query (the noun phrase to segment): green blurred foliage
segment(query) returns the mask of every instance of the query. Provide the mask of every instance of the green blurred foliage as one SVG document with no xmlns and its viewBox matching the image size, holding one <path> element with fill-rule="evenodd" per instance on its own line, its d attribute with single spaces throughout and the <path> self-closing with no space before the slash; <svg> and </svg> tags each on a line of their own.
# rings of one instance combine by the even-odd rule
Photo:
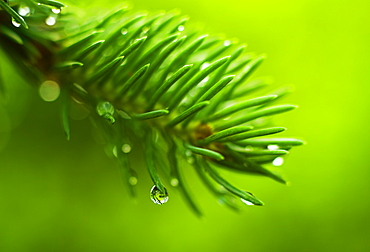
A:
<svg viewBox="0 0 370 252">
<path fill-rule="evenodd" d="M 144 170 L 139 176 L 138 197 L 134 202 L 129 197 L 121 180 L 116 163 L 104 155 L 103 146 L 96 144 L 91 135 L 91 127 L 88 120 L 72 121 L 72 141 L 65 141 L 59 120 L 58 102 L 46 103 L 39 98 L 37 92 L 24 83 L 15 69 L 8 69 L 1 74 L 9 81 L 7 103 L 1 103 L 0 118 L 0 251 L 255 251 L 370 251 L 370 221 L 368 216 L 370 203 L 368 198 L 370 171 L 366 155 L 370 139 L 366 126 L 369 106 L 370 79 L 368 69 L 370 34 L 370 1 L 320 1 L 316 0 L 250 1 L 232 0 L 226 1 L 194 0 L 178 0 L 136 1 L 135 9 L 153 11 L 177 8 L 192 18 L 190 22 L 204 24 L 206 32 L 223 34 L 249 44 L 249 50 L 267 54 L 268 58 L 254 76 L 273 76 L 276 86 L 293 84 L 295 91 L 284 102 L 300 105 L 299 109 L 276 119 L 277 126 L 288 126 L 285 136 L 301 137 L 309 143 L 293 150 L 283 167 L 284 173 L 290 178 L 291 186 L 284 186 L 267 179 L 236 174 L 224 174 L 240 187 L 250 190 L 267 204 L 263 207 L 245 207 L 239 215 L 219 205 L 195 177 L 194 171 L 188 171 L 186 177 L 192 184 L 193 192 L 206 215 L 202 220 L 197 219 L 184 204 L 179 193 L 171 190 L 169 203 L 162 206 L 154 205 L 149 199 L 150 180 Z M 77 7 L 84 8 L 86 16 L 100 9 L 115 9 L 122 1 L 112 0 L 108 3 L 103 1 L 80 1 Z M 0 64 L 7 64 L 4 55 L 0 55 Z M 75 1 L 65 1 L 72 7 Z M 136 166 L 142 166 L 141 160 L 137 160 Z"/>
</svg>

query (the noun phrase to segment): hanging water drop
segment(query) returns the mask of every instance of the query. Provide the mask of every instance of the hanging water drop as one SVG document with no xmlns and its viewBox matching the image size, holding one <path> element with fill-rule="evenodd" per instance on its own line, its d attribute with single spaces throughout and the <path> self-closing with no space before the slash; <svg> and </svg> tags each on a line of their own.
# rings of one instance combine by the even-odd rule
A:
<svg viewBox="0 0 370 252">
<path fill-rule="evenodd" d="M 13 26 L 18 27 L 20 27 L 22 25 L 19 23 L 12 17 L 12 22 Z"/>
<path fill-rule="evenodd" d="M 51 9 L 54 14 L 59 14 L 61 12 L 61 8 L 53 8 Z"/>
<path fill-rule="evenodd" d="M 279 146 L 274 144 L 270 144 L 272 145 L 268 145 L 267 148 L 269 150 L 278 150 L 279 148 Z"/>
<path fill-rule="evenodd" d="M 104 102 L 100 102 L 97 106 L 97 111 L 98 115 L 104 118 L 111 124 L 112 124 L 115 122 L 115 118 L 113 116 L 115 110 L 114 106 L 110 103 L 106 101 Z"/>
<path fill-rule="evenodd" d="M 275 166 L 280 166 L 284 163 L 284 159 L 282 157 L 278 157 L 276 158 L 272 161 L 272 164 Z"/>
<path fill-rule="evenodd" d="M 56 24 L 56 18 L 53 16 L 48 16 L 50 17 L 46 18 L 45 22 L 48 26 L 52 26 Z"/>
<path fill-rule="evenodd" d="M 247 205 L 255 205 L 255 204 L 245 199 L 241 198 L 241 201 Z M 248 194 L 252 196 L 255 196 L 251 193 L 249 192 L 245 192 Z"/>
<path fill-rule="evenodd" d="M 167 202 L 169 197 L 168 198 L 168 194 L 166 188 L 164 188 L 164 193 L 159 190 L 155 184 L 151 189 L 150 193 L 150 197 L 152 201 L 156 204 L 161 205 Z"/>
<path fill-rule="evenodd" d="M 179 25 L 177 29 L 179 29 L 177 30 L 181 32 L 185 30 L 185 27 L 183 25 L 180 25 L 180 27 Z"/>
<path fill-rule="evenodd" d="M 25 17 L 30 15 L 31 11 L 31 9 L 27 6 L 20 6 L 18 10 L 19 15 L 20 15 Z"/>
<path fill-rule="evenodd" d="M 241 201 L 247 205 L 255 205 L 253 203 L 242 198 L 241 197 Z"/>
</svg>

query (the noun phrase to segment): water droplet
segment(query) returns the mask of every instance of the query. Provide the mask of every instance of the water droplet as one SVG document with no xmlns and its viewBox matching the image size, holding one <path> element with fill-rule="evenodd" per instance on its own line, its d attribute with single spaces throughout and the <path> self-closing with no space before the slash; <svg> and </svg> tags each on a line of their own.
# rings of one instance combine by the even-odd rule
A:
<svg viewBox="0 0 370 252">
<path fill-rule="evenodd" d="M 253 203 L 245 199 L 241 198 L 241 201 L 247 205 L 255 205 Z M 255 196 L 251 193 L 249 192 L 245 192 L 248 194 L 252 196 Z"/>
<path fill-rule="evenodd" d="M 138 182 L 138 181 L 137 177 L 133 176 L 132 175 L 129 179 L 129 181 L 128 181 L 130 185 L 134 185 L 133 186 L 137 184 Z"/>
<path fill-rule="evenodd" d="M 125 35 L 129 32 L 128 31 L 126 28 L 122 28 L 121 30 L 121 34 L 124 35 Z"/>
<path fill-rule="evenodd" d="M 46 18 L 45 22 L 48 26 L 52 26 L 56 24 L 56 18 L 53 16 L 48 16 L 50 17 Z"/>
<path fill-rule="evenodd" d="M 231 45 L 231 41 L 229 40 L 225 40 L 223 44 L 225 46 L 230 46 Z"/>
<path fill-rule="evenodd" d="M 280 166 L 284 163 L 284 159 L 282 157 L 278 157 L 276 158 L 272 161 L 272 164 L 275 166 Z"/>
<path fill-rule="evenodd" d="M 241 197 L 241 201 L 247 205 L 255 205 L 253 203 L 242 198 Z"/>
<path fill-rule="evenodd" d="M 190 150 L 186 150 L 185 153 L 186 156 L 188 157 L 192 156 L 192 151 Z"/>
<path fill-rule="evenodd" d="M 169 197 L 168 198 L 168 194 L 166 188 L 164 188 L 165 192 L 163 193 L 154 185 L 151 189 L 150 193 L 150 197 L 152 201 L 156 204 L 161 205 L 167 202 Z"/>
<path fill-rule="evenodd" d="M 278 150 L 279 148 L 279 146 L 277 145 L 268 145 L 267 148 L 269 150 Z"/>
<path fill-rule="evenodd" d="M 61 11 L 61 9 L 59 8 L 53 8 L 51 9 L 54 14 L 59 14 Z"/>
<path fill-rule="evenodd" d="M 31 11 L 31 9 L 27 6 L 20 6 L 18 10 L 19 15 L 20 15 L 25 17 L 30 15 Z"/>
<path fill-rule="evenodd" d="M 185 28 L 183 25 L 179 25 L 181 26 L 178 26 L 178 31 L 182 32 L 183 30 L 184 32 Z"/>
<path fill-rule="evenodd" d="M 104 102 L 100 102 L 97 106 L 97 113 L 101 116 L 107 120 L 108 120 L 108 122 L 112 124 L 115 122 L 115 118 L 113 116 L 115 110 L 114 106 L 110 103 L 106 101 Z"/>
<path fill-rule="evenodd" d="M 170 183 L 173 187 L 177 187 L 179 183 L 179 180 L 176 178 L 172 178 L 170 182 Z"/>
<path fill-rule="evenodd" d="M 48 80 L 41 84 L 41 85 L 39 88 L 39 94 L 40 96 L 44 101 L 51 102 L 55 101 L 59 96 L 60 94 L 60 88 L 58 84 L 58 83 L 55 82 L 50 80 Z"/>
<path fill-rule="evenodd" d="M 22 25 L 19 23 L 12 17 L 12 22 L 13 26 L 18 27 L 20 27 Z"/>
<path fill-rule="evenodd" d="M 130 153 L 132 149 L 131 145 L 127 144 L 123 144 L 122 147 L 122 152 L 128 154 L 126 153 Z"/>
<path fill-rule="evenodd" d="M 113 114 L 114 112 L 114 108 L 113 106 L 110 102 L 106 101 L 104 102 L 100 102 L 97 106 L 97 111 L 100 116 L 102 116 L 106 114 Z"/>
<path fill-rule="evenodd" d="M 209 80 L 209 76 L 206 77 L 200 82 L 199 87 L 201 87 L 205 86 L 205 85 Z"/>
<path fill-rule="evenodd" d="M 206 62 L 201 65 L 201 70 L 205 69 L 206 68 L 211 65 L 209 64 L 211 63 Z"/>
</svg>

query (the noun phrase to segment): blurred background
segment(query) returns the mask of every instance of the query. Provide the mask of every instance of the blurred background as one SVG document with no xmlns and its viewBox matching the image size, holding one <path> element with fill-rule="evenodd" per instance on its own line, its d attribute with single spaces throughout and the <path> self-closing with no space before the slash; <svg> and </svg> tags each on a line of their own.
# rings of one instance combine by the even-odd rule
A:
<svg viewBox="0 0 370 252">
<path fill-rule="evenodd" d="M 138 196 L 135 202 L 131 200 L 121 179 L 116 162 L 105 155 L 103 147 L 95 143 L 90 132 L 91 126 L 88 120 L 72 121 L 72 139 L 66 142 L 59 120 L 59 102 L 47 103 L 39 97 L 36 90 L 23 83 L 16 70 L 10 68 L 2 74 L 12 80 L 7 103 L 0 103 L 0 251 L 237 251 L 370 251 L 370 235 L 370 167 L 367 155 L 370 141 L 367 124 L 369 112 L 370 1 L 270 0 L 255 1 L 235 0 L 224 1 L 198 0 L 142 0 L 132 2 L 134 9 L 151 11 L 179 9 L 191 18 L 191 22 L 203 24 L 205 32 L 224 35 L 229 38 L 238 38 L 241 43 L 247 43 L 250 51 L 267 54 L 268 58 L 254 76 L 273 76 L 275 86 L 293 85 L 295 90 L 283 103 L 299 104 L 299 109 L 277 118 L 277 124 L 288 127 L 285 136 L 301 138 L 309 144 L 292 150 L 283 167 L 284 173 L 291 182 L 290 186 L 284 186 L 266 178 L 228 174 L 228 178 L 241 188 L 248 189 L 265 202 L 265 207 L 246 207 L 238 214 L 220 205 L 191 172 L 187 174 L 197 201 L 206 215 L 199 220 L 188 208 L 177 191 L 170 191 L 169 203 L 160 207 L 149 200 L 150 181 L 145 172 L 139 175 Z M 114 9 L 122 3 L 118 0 L 102 1 L 79 1 L 78 7 L 88 9 Z M 4 57 L 0 55 L 1 64 L 6 64 Z M 72 7 L 75 1 L 64 1 Z M 136 166 L 142 165 L 138 159 Z"/>
</svg>

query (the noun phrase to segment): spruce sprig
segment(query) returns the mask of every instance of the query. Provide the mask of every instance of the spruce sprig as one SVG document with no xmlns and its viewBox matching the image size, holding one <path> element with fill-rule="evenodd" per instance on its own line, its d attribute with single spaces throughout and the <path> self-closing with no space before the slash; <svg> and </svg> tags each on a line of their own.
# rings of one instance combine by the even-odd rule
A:
<svg viewBox="0 0 370 252">
<path fill-rule="evenodd" d="M 168 201 L 166 181 L 181 191 L 189 205 L 198 216 L 202 214 L 188 188 L 179 163 L 183 157 L 195 168 L 200 178 L 219 200 L 233 209 L 238 209 L 233 198 L 240 198 L 244 203 L 258 205 L 264 204 L 252 194 L 236 188 L 218 173 L 219 167 L 226 169 L 267 176 L 279 182 L 287 183 L 281 175 L 268 169 L 268 165 L 287 154 L 292 147 L 304 144 L 301 140 L 286 138 L 265 138 L 286 130 L 282 127 L 261 126 L 265 117 L 289 111 L 297 107 L 292 105 L 271 105 L 286 93 L 285 89 L 265 96 L 254 98 L 249 95 L 266 84 L 260 80 L 248 80 L 264 59 L 264 55 L 255 56 L 245 52 L 245 45 L 239 46 L 231 41 L 201 33 L 195 29 L 184 28 L 187 18 L 173 12 L 154 14 L 135 13 L 126 8 L 95 20 L 79 20 L 77 16 L 64 15 L 61 9 L 66 6 L 56 1 L 17 1 L 11 6 L 0 0 L 0 47 L 18 67 L 23 74 L 37 80 L 39 86 L 48 79 L 57 84 L 61 91 L 61 115 L 63 127 L 68 140 L 73 134 L 70 125 L 69 112 L 71 104 L 78 102 L 87 108 L 94 123 L 105 139 L 107 147 L 111 149 L 121 168 L 121 173 L 131 195 L 135 195 L 135 187 L 138 181 L 137 173 L 131 166 L 135 161 L 131 154 L 131 148 L 142 148 L 150 177 L 154 185 L 151 191 L 152 200 L 159 205 Z M 227 191 L 218 190 L 217 184 Z"/>
</svg>

